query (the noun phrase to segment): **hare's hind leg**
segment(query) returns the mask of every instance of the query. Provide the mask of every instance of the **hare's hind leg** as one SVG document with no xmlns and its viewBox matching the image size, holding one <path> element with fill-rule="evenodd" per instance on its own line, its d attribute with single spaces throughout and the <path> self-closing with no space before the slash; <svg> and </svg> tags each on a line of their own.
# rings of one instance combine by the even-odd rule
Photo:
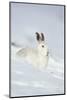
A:
<svg viewBox="0 0 67 100">
<path fill-rule="evenodd" d="M 17 50 L 17 55 L 23 57 L 27 56 L 26 55 L 26 51 L 25 48 L 20 49 L 18 52 Z"/>
</svg>

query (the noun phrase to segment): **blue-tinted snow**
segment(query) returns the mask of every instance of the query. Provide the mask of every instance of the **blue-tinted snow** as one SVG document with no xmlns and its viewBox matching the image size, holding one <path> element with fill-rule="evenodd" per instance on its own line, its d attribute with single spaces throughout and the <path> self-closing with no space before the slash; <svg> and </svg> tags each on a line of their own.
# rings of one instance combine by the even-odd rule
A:
<svg viewBox="0 0 67 100">
<path fill-rule="evenodd" d="M 41 5 L 24 4 L 12 3 L 11 7 L 11 42 L 13 42 L 23 48 L 24 47 L 32 47 L 36 48 L 37 43 L 36 39 L 35 34 L 36 31 L 41 32 L 43 32 L 49 48 L 50 55 L 49 62 L 47 68 L 43 71 L 38 70 L 33 67 L 32 65 L 27 62 L 22 58 L 17 57 L 16 54 L 16 53 L 19 48 L 14 46 L 11 46 L 11 82 L 11 95 L 12 97 L 17 96 L 24 96 L 37 95 L 41 95 L 58 94 L 63 94 L 64 92 L 64 56 L 64 8 L 63 6 Z"/>
</svg>

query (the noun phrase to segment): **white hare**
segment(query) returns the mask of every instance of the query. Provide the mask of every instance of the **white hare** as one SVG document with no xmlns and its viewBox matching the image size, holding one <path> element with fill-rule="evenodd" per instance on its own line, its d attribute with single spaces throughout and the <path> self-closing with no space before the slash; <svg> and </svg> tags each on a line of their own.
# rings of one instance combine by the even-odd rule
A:
<svg viewBox="0 0 67 100">
<path fill-rule="evenodd" d="M 41 68 L 39 69 L 44 68 L 47 66 L 48 62 L 49 55 L 48 57 L 48 55 L 49 53 L 47 45 L 45 41 L 44 34 L 42 33 L 38 34 L 40 33 L 36 32 L 36 38 L 38 43 L 37 48 L 23 48 L 18 51 L 17 54 L 18 55 L 24 58 L 30 63 L 34 66 L 36 67 L 34 68 Z"/>
</svg>

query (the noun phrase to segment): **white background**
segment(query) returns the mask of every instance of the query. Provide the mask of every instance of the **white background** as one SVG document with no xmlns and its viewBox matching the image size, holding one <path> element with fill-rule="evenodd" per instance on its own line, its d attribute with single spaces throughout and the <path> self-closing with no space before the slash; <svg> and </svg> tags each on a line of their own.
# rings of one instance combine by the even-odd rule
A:
<svg viewBox="0 0 67 100">
<path fill-rule="evenodd" d="M 8 100 L 9 99 L 8 94 L 9 96 L 9 0 L 0 0 L 0 100 Z M 27 2 L 25 1 L 29 2 L 42 3 L 60 4 L 65 4 L 67 7 L 67 0 L 13 0 L 16 1 L 20 1 Z M 63 96 L 51 96 L 41 97 L 37 97 L 23 98 L 23 100 L 32 100 L 30 99 L 35 100 L 40 100 L 49 99 L 47 100 L 53 99 L 51 100 L 59 99 L 64 100 L 62 99 L 66 100 L 67 95 L 66 97 L 66 95 L 61 95 Z M 15 98 L 18 100 L 19 100 L 19 98 Z M 20 99 L 22 99 L 21 97 Z"/>
</svg>

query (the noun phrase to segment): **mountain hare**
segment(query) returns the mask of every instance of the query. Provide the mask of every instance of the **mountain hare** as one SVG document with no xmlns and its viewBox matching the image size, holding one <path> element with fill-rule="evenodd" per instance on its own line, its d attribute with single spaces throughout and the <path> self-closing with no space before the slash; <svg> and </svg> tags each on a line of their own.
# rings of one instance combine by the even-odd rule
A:
<svg viewBox="0 0 67 100">
<path fill-rule="evenodd" d="M 49 55 L 48 57 L 48 55 L 49 53 L 47 45 L 45 42 L 44 34 L 42 33 L 38 34 L 40 33 L 36 32 L 36 37 L 38 44 L 37 48 L 23 48 L 18 51 L 17 54 L 18 55 L 24 58 L 36 68 L 40 68 L 38 69 L 43 68 L 45 68 L 47 66 L 48 62 Z"/>
</svg>

